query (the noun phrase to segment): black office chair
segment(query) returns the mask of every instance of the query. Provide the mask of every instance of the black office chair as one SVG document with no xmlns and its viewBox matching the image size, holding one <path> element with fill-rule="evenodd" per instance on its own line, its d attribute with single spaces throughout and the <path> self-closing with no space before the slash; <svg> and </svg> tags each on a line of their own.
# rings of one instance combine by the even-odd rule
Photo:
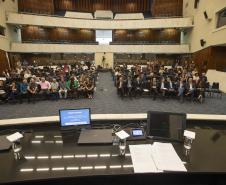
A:
<svg viewBox="0 0 226 185">
<path fill-rule="evenodd" d="M 210 88 L 211 93 L 213 96 L 214 98 L 214 94 L 218 95 L 216 96 L 222 98 L 222 94 L 223 94 L 221 90 L 219 88 L 219 82 L 213 82 L 211 89 Z"/>
</svg>

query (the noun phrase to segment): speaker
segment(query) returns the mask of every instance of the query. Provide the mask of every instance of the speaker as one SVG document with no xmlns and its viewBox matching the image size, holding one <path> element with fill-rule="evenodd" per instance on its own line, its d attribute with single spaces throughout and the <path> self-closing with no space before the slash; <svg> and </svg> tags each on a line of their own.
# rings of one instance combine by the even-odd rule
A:
<svg viewBox="0 0 226 185">
<path fill-rule="evenodd" d="M 204 11 L 204 15 L 205 19 L 209 19 L 208 15 L 206 11 Z"/>
<path fill-rule="evenodd" d="M 207 42 L 203 39 L 200 40 L 200 44 L 203 48 L 204 47 L 206 43 Z"/>
<path fill-rule="evenodd" d="M 194 8 L 197 9 L 198 7 L 199 0 L 195 0 L 194 4 Z"/>
</svg>

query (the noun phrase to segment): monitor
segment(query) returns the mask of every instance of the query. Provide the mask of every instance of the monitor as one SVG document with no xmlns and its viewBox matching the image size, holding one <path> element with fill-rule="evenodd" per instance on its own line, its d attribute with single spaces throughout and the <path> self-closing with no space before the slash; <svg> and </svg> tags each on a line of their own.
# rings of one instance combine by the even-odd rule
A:
<svg viewBox="0 0 226 185">
<path fill-rule="evenodd" d="M 150 136 L 164 138 L 176 141 L 183 141 L 183 133 L 186 128 L 186 114 L 182 113 L 159 112 L 152 111 L 150 112 L 148 112 L 147 129 L 147 135 Z"/>
<path fill-rule="evenodd" d="M 65 127 L 82 126 L 90 126 L 91 123 L 90 118 L 90 109 L 88 108 L 85 108 L 81 109 L 68 109 L 60 110 L 59 113 L 60 119 L 60 123 L 61 127 Z"/>
</svg>

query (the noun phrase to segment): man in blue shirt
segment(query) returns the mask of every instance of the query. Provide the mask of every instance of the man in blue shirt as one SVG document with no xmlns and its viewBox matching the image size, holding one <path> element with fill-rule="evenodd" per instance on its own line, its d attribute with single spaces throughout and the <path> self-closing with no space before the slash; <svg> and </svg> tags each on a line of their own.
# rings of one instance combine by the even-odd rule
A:
<svg viewBox="0 0 226 185">
<path fill-rule="evenodd" d="M 27 94 L 28 84 L 26 79 L 23 79 L 23 81 L 24 82 L 20 83 L 20 89 L 19 87 L 20 93 L 20 103 L 22 103 L 24 98 L 27 98 Z"/>
</svg>

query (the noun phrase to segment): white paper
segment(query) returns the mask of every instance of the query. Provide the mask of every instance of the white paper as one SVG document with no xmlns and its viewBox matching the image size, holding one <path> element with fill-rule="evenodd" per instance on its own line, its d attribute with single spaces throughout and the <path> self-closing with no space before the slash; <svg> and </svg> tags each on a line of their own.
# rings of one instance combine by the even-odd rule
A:
<svg viewBox="0 0 226 185">
<path fill-rule="evenodd" d="M 163 143 L 155 142 L 152 146 L 152 156 L 158 170 L 169 171 L 180 171 L 184 172 L 187 171 L 183 163 L 177 154 L 174 148 L 171 143 Z"/>
<path fill-rule="evenodd" d="M 124 130 L 120 130 L 122 131 L 115 133 L 116 135 L 117 136 L 121 139 L 125 139 L 129 137 L 130 135 L 126 132 Z"/>
<path fill-rule="evenodd" d="M 14 142 L 24 137 L 23 136 L 23 135 L 18 132 L 15 133 L 6 137 L 10 142 Z"/>
<path fill-rule="evenodd" d="M 191 131 L 185 130 L 184 132 L 184 136 L 191 139 L 195 139 L 196 133 Z"/>
<path fill-rule="evenodd" d="M 153 160 L 151 153 L 151 145 L 149 144 L 145 145 L 129 145 L 129 147 L 131 155 L 133 165 L 135 174 L 136 173 L 154 173 L 159 172 Z"/>
</svg>

